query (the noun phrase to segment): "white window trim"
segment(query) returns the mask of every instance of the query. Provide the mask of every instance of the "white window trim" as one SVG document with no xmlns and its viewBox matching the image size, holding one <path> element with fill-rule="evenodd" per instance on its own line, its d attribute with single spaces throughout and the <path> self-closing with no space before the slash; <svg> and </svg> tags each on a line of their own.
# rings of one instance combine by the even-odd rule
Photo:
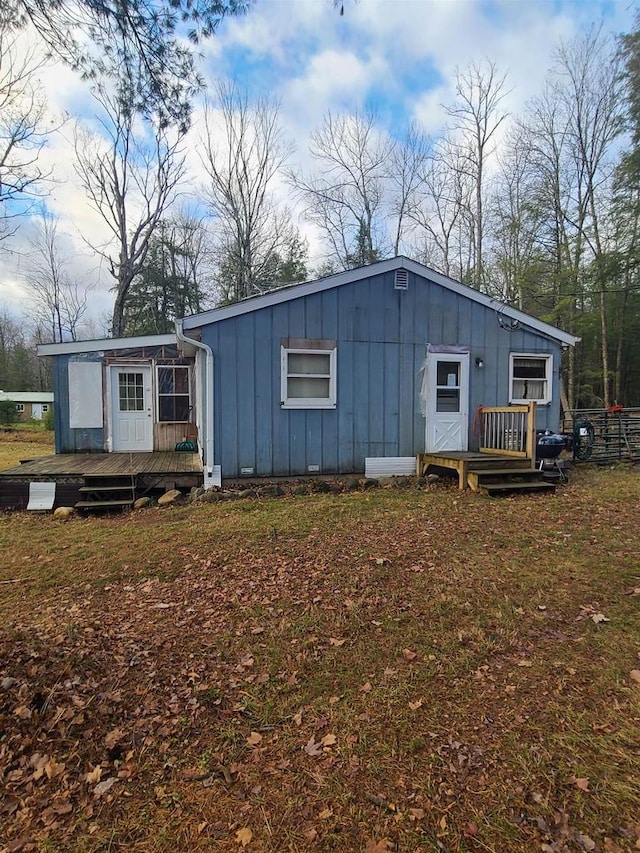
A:
<svg viewBox="0 0 640 853">
<path fill-rule="evenodd" d="M 300 348 L 281 346 L 281 408 L 286 409 L 336 409 L 336 391 L 337 361 L 336 348 L 328 349 Z M 329 368 L 329 398 L 288 398 L 287 394 L 288 390 L 288 354 L 319 355 L 329 355 L 330 359 Z"/>
<path fill-rule="evenodd" d="M 47 413 L 49 410 L 49 404 L 45 403 L 43 404 L 42 405 L 42 411 L 43 413 Z"/>
<path fill-rule="evenodd" d="M 535 402 L 539 405 L 547 405 L 551 402 L 552 396 L 553 360 L 553 355 L 548 353 L 534 352 L 516 352 L 510 353 L 509 370 L 509 402 L 512 404 L 525 404 L 531 402 Z M 517 398 L 513 395 L 514 378 L 514 363 L 516 358 L 521 358 L 544 359 L 546 366 L 545 371 L 546 395 L 544 399 L 532 398 L 525 399 Z"/>
<path fill-rule="evenodd" d="M 155 399 L 157 423 L 162 424 L 185 424 L 190 423 L 190 419 L 189 415 L 192 411 L 193 407 L 191 384 L 192 377 L 190 365 L 178 364 L 155 364 Z M 159 371 L 165 368 L 178 368 L 187 370 L 188 392 L 189 405 L 188 410 L 188 415 L 186 421 L 164 420 L 160 420 L 160 399 L 163 397 L 185 396 L 182 394 L 162 394 L 160 390 Z"/>
</svg>

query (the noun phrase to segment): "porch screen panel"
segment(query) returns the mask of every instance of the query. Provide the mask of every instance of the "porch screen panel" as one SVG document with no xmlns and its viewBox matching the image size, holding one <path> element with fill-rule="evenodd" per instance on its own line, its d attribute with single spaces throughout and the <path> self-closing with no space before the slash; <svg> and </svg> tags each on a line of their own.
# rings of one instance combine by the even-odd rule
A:
<svg viewBox="0 0 640 853">
<path fill-rule="evenodd" d="M 160 422 L 185 422 L 189 420 L 190 406 L 189 383 L 189 369 L 185 366 L 173 366 L 169 367 L 158 367 L 157 376 L 158 398 L 158 413 Z"/>
<path fill-rule="evenodd" d="M 68 365 L 69 411 L 69 428 L 74 429 L 103 428 L 103 391 L 102 366 L 100 362 L 82 362 L 70 361 Z"/>
</svg>

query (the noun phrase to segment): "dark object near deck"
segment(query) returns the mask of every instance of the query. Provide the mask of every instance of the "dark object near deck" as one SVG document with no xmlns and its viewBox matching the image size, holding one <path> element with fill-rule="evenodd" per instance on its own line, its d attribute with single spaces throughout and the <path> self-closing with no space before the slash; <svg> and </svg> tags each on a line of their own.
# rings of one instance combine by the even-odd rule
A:
<svg viewBox="0 0 640 853">
<path fill-rule="evenodd" d="M 570 442 L 566 436 L 548 431 L 543 432 L 538 435 L 536 446 L 536 460 L 538 464 L 538 469 L 547 480 L 551 478 L 557 479 L 561 482 L 567 482 L 567 476 L 560 458 L 562 452 L 568 449 Z"/>
<path fill-rule="evenodd" d="M 77 506 L 80 510 L 101 508 L 110 509 L 131 507 L 137 498 L 152 492 L 163 492 L 170 488 L 187 489 L 203 483 L 202 463 L 197 453 L 168 451 L 164 452 L 136 453 L 60 454 L 29 461 L 0 472 L 0 508 L 23 509 L 27 507 L 30 481 L 56 481 L 56 494 L 54 506 Z"/>
</svg>

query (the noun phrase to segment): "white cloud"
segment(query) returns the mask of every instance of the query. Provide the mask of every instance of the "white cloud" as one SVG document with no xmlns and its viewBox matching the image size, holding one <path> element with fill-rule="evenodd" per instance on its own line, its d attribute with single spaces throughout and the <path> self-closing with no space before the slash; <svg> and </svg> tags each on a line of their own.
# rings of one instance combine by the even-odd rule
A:
<svg viewBox="0 0 640 853">
<path fill-rule="evenodd" d="M 245 17 L 224 20 L 214 38 L 202 45 L 204 74 L 211 80 L 221 76 L 235 76 L 255 94 L 269 93 L 281 99 L 284 130 L 299 146 L 293 162 L 309 169 L 307 148 L 310 131 L 319 125 L 326 110 L 341 111 L 372 105 L 380 107 L 381 120 L 393 127 L 415 118 L 430 134 L 437 135 L 447 119 L 441 104 L 451 103 L 455 89 L 455 70 L 489 57 L 501 73 L 508 73 L 508 93 L 503 104 L 510 114 L 519 113 L 528 99 L 539 92 L 558 39 L 567 39 L 601 19 L 606 29 L 617 33 L 632 27 L 634 10 L 627 0 L 491 0 L 363 0 L 345 3 L 345 14 L 341 17 L 327 0 L 260 0 Z M 47 205 L 61 217 L 60 228 L 70 235 L 79 256 L 84 255 L 87 241 L 96 245 L 109 237 L 98 214 L 88 204 L 73 169 L 72 121 L 75 116 L 90 117 L 92 109 L 88 85 L 68 69 L 54 64 L 41 76 L 54 121 L 69 112 L 71 121 L 52 137 L 42 154 L 42 165 L 52 170 L 56 179 Z M 194 127 L 186 142 L 190 190 L 198 194 L 205 178 L 198 154 L 202 130 L 201 102 L 194 113 Z M 0 301 L 16 298 L 25 266 L 4 256 L 0 260 Z M 101 289 L 95 293 L 101 307 L 111 302 L 109 277 L 103 269 Z M 277 193 L 292 203 L 287 185 L 278 184 Z M 13 248 L 22 252 L 25 239 L 16 237 Z M 314 233 L 301 223 L 315 248 L 317 242 Z M 89 275 L 89 268 L 78 263 L 83 275 Z"/>
</svg>

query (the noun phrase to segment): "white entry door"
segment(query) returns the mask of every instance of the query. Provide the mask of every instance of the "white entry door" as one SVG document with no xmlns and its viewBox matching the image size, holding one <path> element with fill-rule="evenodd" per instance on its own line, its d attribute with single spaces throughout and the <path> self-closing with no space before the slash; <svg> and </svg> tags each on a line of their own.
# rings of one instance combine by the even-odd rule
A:
<svg viewBox="0 0 640 853">
<path fill-rule="evenodd" d="M 469 391 L 468 383 L 469 375 L 469 354 L 430 353 L 428 357 L 428 373 L 426 411 L 426 452 L 466 451 L 468 447 Z"/>
<path fill-rule="evenodd" d="M 128 451 L 136 451 L 140 452 L 153 450 L 152 384 L 152 372 L 150 366 L 132 366 L 130 367 L 114 367 L 111 374 L 112 406 L 113 451 L 119 452 Z"/>
</svg>

